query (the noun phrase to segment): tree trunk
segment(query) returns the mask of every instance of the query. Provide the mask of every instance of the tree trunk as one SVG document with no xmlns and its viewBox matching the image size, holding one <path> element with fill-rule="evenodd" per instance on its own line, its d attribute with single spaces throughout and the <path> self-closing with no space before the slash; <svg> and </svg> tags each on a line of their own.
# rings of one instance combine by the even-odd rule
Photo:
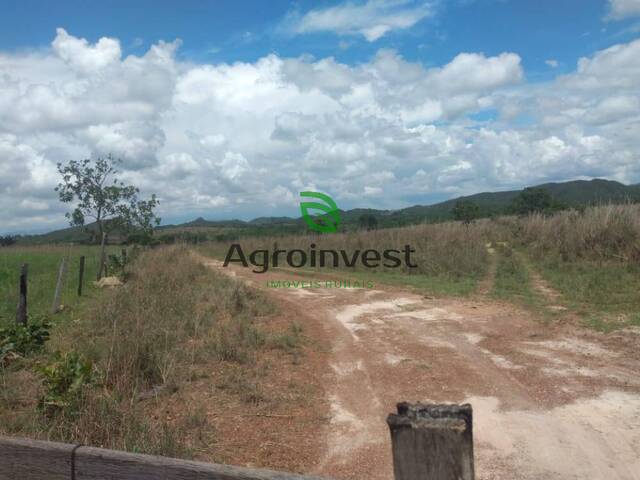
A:
<svg viewBox="0 0 640 480">
<path fill-rule="evenodd" d="M 104 229 L 103 222 L 101 218 L 101 213 L 99 210 L 96 221 L 98 228 L 98 233 L 97 242 L 101 242 L 104 236 Z"/>
</svg>

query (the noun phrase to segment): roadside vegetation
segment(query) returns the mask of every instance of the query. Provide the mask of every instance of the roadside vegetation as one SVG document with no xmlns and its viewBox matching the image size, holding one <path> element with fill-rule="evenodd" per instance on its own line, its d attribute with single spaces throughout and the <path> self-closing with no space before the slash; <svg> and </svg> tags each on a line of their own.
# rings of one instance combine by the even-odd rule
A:
<svg viewBox="0 0 640 480">
<path fill-rule="evenodd" d="M 322 399 L 311 395 L 315 381 L 304 373 L 305 333 L 295 319 L 273 315 L 277 308 L 258 291 L 209 268 L 184 245 L 151 248 L 158 219 L 153 211 L 159 203 L 153 194 L 148 200 L 139 200 L 137 187 L 118 181 L 118 159 L 110 158 L 76 161 L 58 167 L 62 180 L 56 189 L 62 202 L 72 204 L 67 217 L 72 227 L 61 234 L 77 234 L 94 245 L 25 246 L 13 236 L 0 238 L 0 434 L 44 439 L 128 451 L 240 464 L 254 462 L 254 450 L 237 449 L 238 442 L 260 444 L 276 439 L 282 430 L 277 427 L 255 429 L 254 417 L 288 417 L 293 412 L 309 413 L 305 428 L 319 428 Z M 301 455 L 294 459 L 270 458 L 267 448 L 262 466 L 300 468 L 309 458 Z M 21 266 L 28 263 L 26 324 L 24 312 L 25 282 L 21 282 L 21 314 L 16 316 Z M 78 295 L 80 256 L 85 256 L 83 296 Z M 67 260 L 66 274 L 57 282 L 62 258 Z M 103 265 L 100 243 L 107 244 Z M 318 448 L 309 440 L 309 453 Z M 62 295 L 53 295 L 59 283 Z"/>
<path fill-rule="evenodd" d="M 0 362 L 0 431 L 5 434 L 70 442 L 131 451 L 193 458 L 206 450 L 205 458 L 212 459 L 216 434 L 210 409 L 232 404 L 259 406 L 269 400 L 265 385 L 273 381 L 265 356 L 278 355 L 283 365 L 297 361 L 304 336 L 301 327 L 294 322 L 276 326 L 271 320 L 274 307 L 257 291 L 208 269 L 184 247 L 168 247 L 143 252 L 132 266 L 128 281 L 123 287 L 103 292 L 82 308 L 63 318 L 58 315 L 24 335 L 14 335 L 9 327 L 0 332 L 6 339 L 12 335 L 14 354 Z M 184 398 L 203 378 L 207 378 L 208 392 L 200 392 L 197 400 Z"/>
<path fill-rule="evenodd" d="M 514 251 L 512 247 L 505 242 L 501 242 L 496 245 L 497 261 L 496 276 L 494 282 L 492 293 L 495 297 L 532 306 L 536 304 L 538 300 L 533 290 L 531 283 L 530 274 L 519 255 Z"/>
</svg>

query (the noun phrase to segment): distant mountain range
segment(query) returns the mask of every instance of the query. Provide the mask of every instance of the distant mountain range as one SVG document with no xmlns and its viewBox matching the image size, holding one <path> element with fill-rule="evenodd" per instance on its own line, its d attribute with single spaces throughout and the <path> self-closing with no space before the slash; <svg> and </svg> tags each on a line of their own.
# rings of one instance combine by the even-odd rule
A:
<svg viewBox="0 0 640 480">
<path fill-rule="evenodd" d="M 382 210 L 361 208 L 341 211 L 341 226 L 346 229 L 355 228 L 360 224 L 362 215 L 375 217 L 378 227 L 389 227 L 428 222 L 430 223 L 450 220 L 452 216 L 451 210 L 458 200 L 468 200 L 477 204 L 483 217 L 505 213 L 514 199 L 523 190 L 512 190 L 499 192 L 485 192 L 456 198 L 431 205 L 422 206 L 418 205 L 397 210 Z M 640 184 L 627 185 L 614 181 L 598 179 L 588 181 L 582 180 L 537 185 L 534 187 L 546 189 L 556 201 L 569 207 L 573 207 L 603 203 L 620 203 L 628 201 L 640 202 Z M 304 229 L 304 223 L 301 218 L 281 217 L 260 217 L 249 221 L 235 220 L 212 221 L 200 218 L 178 225 L 165 225 L 158 228 L 157 236 L 175 235 L 182 231 L 214 231 L 217 235 L 238 234 L 273 234 L 292 233 Z M 25 236 L 21 238 L 21 243 L 47 243 L 81 241 L 89 238 L 85 227 L 71 227 L 40 235 Z"/>
<path fill-rule="evenodd" d="M 456 198 L 426 206 L 418 205 L 396 210 L 383 210 L 360 208 L 341 211 L 341 220 L 343 225 L 358 223 L 362 215 L 372 215 L 378 219 L 380 225 L 386 226 L 403 225 L 414 223 L 446 221 L 452 218 L 451 208 L 460 200 L 469 200 L 479 206 L 482 216 L 487 216 L 505 213 L 512 202 L 524 189 L 498 192 L 485 192 Z M 619 182 L 600 179 L 583 180 L 535 185 L 535 187 L 546 189 L 557 202 L 570 207 L 603 203 L 621 203 L 627 201 L 640 201 L 640 185 L 625 185 Z M 163 227 L 237 227 L 302 224 L 301 218 L 281 217 L 260 217 L 247 222 L 238 220 L 224 221 L 209 221 L 202 218 L 180 225 Z"/>
</svg>

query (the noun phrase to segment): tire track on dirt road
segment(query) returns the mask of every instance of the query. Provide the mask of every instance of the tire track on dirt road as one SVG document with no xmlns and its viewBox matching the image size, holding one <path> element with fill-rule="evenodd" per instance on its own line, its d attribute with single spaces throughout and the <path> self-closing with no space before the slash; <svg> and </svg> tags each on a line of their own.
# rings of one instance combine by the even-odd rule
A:
<svg viewBox="0 0 640 480">
<path fill-rule="evenodd" d="M 479 295 L 487 295 L 491 292 L 494 287 L 496 277 L 497 273 L 497 255 L 495 246 L 490 242 L 484 245 L 487 251 L 488 259 L 488 267 L 487 272 L 484 279 L 480 282 L 478 286 L 477 291 Z"/>
<path fill-rule="evenodd" d="M 271 272 L 257 276 L 246 269 L 222 269 L 265 289 L 284 305 L 283 315 L 295 315 L 297 323 L 323 327 L 314 329 L 331 348 L 323 381 L 330 408 L 330 420 L 322 433 L 325 447 L 313 472 L 338 478 L 393 479 L 386 417 L 400 400 L 460 403 L 469 402 L 474 406 L 476 469 L 478 479 L 640 479 L 640 333 L 630 330 L 623 335 L 608 336 L 569 325 L 544 326 L 532 313 L 507 304 L 481 299 L 428 298 L 407 289 L 376 286 L 376 290 L 354 289 L 266 289 L 266 280 L 283 279 L 310 280 L 294 273 Z M 220 269 L 220 262 L 209 260 L 209 265 Z"/>
</svg>

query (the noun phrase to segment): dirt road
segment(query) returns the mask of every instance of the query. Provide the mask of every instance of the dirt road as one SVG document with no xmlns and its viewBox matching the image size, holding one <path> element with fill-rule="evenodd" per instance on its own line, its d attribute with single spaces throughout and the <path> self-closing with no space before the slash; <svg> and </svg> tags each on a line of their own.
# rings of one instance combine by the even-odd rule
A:
<svg viewBox="0 0 640 480">
<path fill-rule="evenodd" d="M 338 478 L 369 479 L 393 479 L 386 415 L 394 410 L 398 400 L 455 403 L 471 402 L 474 410 L 474 431 L 477 479 L 640 479 L 640 332 L 630 330 L 608 335 L 599 334 L 565 322 L 547 326 L 528 311 L 486 299 L 484 295 L 469 299 L 432 299 L 405 289 L 381 288 L 368 289 L 268 289 L 300 325 L 314 325 L 331 347 L 323 383 L 330 406 L 330 421 L 324 432 L 325 446 L 314 472 Z M 246 269 L 224 270 L 264 288 L 268 279 L 296 279 L 293 273 L 254 275 Z M 219 262 L 209 261 L 210 266 L 220 268 Z"/>
</svg>

